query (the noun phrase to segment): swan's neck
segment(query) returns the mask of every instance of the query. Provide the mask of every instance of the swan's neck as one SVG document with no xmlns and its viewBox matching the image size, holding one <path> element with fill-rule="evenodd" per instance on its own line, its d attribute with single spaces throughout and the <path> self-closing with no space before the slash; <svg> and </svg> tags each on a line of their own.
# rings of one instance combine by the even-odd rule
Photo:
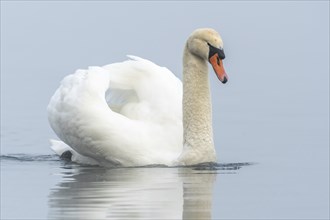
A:
<svg viewBox="0 0 330 220">
<path fill-rule="evenodd" d="M 179 160 L 179 162 L 186 165 L 207 162 L 216 162 L 216 154 L 213 141 L 212 120 L 212 110 L 208 70 L 208 65 L 206 61 L 190 53 L 186 47 L 184 52 L 183 63 L 183 119 L 184 141 L 184 148 Z"/>
</svg>

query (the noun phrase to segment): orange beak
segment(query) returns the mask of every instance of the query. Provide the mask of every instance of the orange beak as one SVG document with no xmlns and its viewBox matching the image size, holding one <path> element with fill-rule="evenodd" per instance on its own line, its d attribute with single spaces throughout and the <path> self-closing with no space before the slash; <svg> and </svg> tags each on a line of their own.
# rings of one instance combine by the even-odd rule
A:
<svg viewBox="0 0 330 220">
<path fill-rule="evenodd" d="M 209 62 L 210 62 L 219 80 L 224 84 L 228 81 L 228 77 L 223 66 L 222 60 L 219 57 L 218 53 L 215 53 L 214 55 L 209 58 Z"/>
</svg>

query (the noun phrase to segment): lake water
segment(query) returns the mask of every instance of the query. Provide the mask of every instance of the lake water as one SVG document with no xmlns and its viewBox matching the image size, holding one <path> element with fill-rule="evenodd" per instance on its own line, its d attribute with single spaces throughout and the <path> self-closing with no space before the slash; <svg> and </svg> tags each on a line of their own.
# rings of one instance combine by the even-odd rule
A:
<svg viewBox="0 0 330 220">
<path fill-rule="evenodd" d="M 88 1 L 53 2 L 23 1 L 1 1 L 1 219 L 329 219 L 329 1 L 281 1 L 261 2 L 257 1 L 211 2 L 134 2 Z M 125 60 L 125 54 L 135 54 L 167 67 L 181 77 L 181 63 L 182 49 L 186 38 L 196 27 L 212 27 L 220 32 L 224 40 L 226 56 L 224 63 L 230 80 L 225 86 L 219 83 L 214 74 L 210 74 L 213 101 L 213 123 L 216 149 L 219 163 L 219 167 L 179 168 L 151 167 L 106 169 L 99 167 L 82 166 L 60 160 L 49 148 L 49 138 L 56 138 L 47 121 L 46 107 L 50 98 L 64 76 L 79 68 L 86 68 L 90 65 L 100 65 Z"/>
<path fill-rule="evenodd" d="M 318 164 L 305 163 L 299 164 L 224 164 L 216 169 L 180 168 L 166 168 L 162 167 L 105 169 L 98 167 L 86 167 L 59 160 L 55 155 L 9 155 L 1 157 L 1 219 L 247 219 L 326 219 L 328 214 L 328 199 L 326 178 L 321 177 L 326 175 L 324 167 L 318 167 Z"/>
<path fill-rule="evenodd" d="M 55 155 L 34 156 L 22 155 L 2 156 L 4 181 L 3 186 L 6 190 L 1 193 L 6 202 L 2 209 L 4 219 L 11 218 L 36 219 L 40 218 L 59 219 L 183 219 L 211 219 L 212 215 L 219 218 L 227 212 L 225 207 L 218 207 L 218 202 L 212 203 L 216 200 L 217 195 L 221 198 L 228 196 L 234 191 L 219 190 L 214 186 L 227 184 L 237 178 L 239 169 L 249 164 L 224 164 L 216 170 L 203 168 L 166 168 L 162 167 L 105 169 L 98 167 L 86 167 L 61 161 Z M 26 178 L 17 182 L 17 177 L 23 173 Z M 20 211 L 13 213 L 12 209 L 16 207 Z M 235 188 L 241 186 L 236 184 Z"/>
</svg>

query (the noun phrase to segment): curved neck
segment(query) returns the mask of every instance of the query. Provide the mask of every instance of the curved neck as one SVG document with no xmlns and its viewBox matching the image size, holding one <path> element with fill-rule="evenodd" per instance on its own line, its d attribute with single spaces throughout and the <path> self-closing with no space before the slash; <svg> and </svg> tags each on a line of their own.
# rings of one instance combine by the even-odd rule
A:
<svg viewBox="0 0 330 220">
<path fill-rule="evenodd" d="M 216 162 L 216 154 L 213 141 L 212 118 L 212 110 L 208 71 L 208 65 L 206 61 L 190 53 L 186 45 L 183 58 L 183 119 L 184 141 L 184 149 L 178 161 L 186 165 L 207 162 Z"/>
</svg>

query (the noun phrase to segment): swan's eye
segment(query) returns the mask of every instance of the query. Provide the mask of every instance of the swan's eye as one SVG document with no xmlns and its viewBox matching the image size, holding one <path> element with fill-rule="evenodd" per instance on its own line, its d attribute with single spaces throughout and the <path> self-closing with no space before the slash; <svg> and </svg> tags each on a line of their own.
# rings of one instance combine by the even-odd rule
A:
<svg viewBox="0 0 330 220">
<path fill-rule="evenodd" d="M 218 48 L 214 47 L 210 44 L 208 42 L 209 50 L 209 58 L 210 58 L 215 54 L 219 55 L 218 56 L 217 60 L 218 59 L 222 59 L 221 60 L 225 58 L 225 56 L 224 51 L 222 47 Z"/>
</svg>

